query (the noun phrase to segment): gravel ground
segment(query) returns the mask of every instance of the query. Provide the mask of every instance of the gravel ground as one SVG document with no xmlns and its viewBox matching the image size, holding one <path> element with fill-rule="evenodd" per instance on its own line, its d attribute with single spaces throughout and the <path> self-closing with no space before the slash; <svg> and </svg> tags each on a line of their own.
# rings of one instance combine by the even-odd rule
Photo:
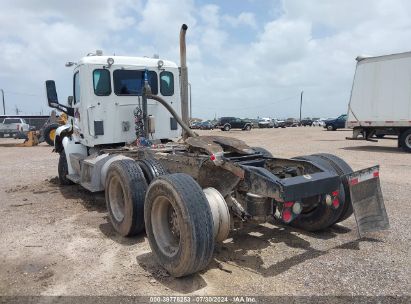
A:
<svg viewBox="0 0 411 304">
<path fill-rule="evenodd" d="M 410 229 L 407 222 L 410 218 L 411 176 L 411 155 L 399 151 L 393 138 L 382 140 L 378 143 L 345 140 L 350 131 L 325 132 L 320 128 L 257 129 L 249 132 L 238 131 L 222 132 L 218 130 L 199 132 L 241 138 L 251 146 L 262 146 L 278 157 L 290 157 L 321 152 L 333 153 L 345 159 L 356 170 L 377 164 L 381 165 L 381 183 L 391 227 L 389 231 L 374 233 L 360 240 L 357 235 L 355 221 L 352 217 L 338 225 L 321 233 L 310 233 L 269 224 L 248 227 L 241 231 L 230 235 L 230 239 L 216 248 L 213 261 L 208 268 L 200 273 L 181 279 L 173 279 L 155 262 L 145 235 L 127 239 L 117 236 L 108 222 L 103 195 L 92 195 L 78 186 L 59 187 L 56 177 L 58 155 L 51 152 L 52 148 L 43 144 L 37 147 L 23 148 L 0 147 L 0 295 L 349 295 L 410 295 Z"/>
</svg>

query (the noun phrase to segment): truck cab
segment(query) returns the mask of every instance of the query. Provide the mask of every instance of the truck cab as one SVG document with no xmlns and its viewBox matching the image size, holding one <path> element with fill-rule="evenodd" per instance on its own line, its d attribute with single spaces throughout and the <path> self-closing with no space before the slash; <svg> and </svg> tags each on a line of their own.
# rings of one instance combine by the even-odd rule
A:
<svg viewBox="0 0 411 304">
<path fill-rule="evenodd" d="M 91 147 L 110 144 L 111 145 L 130 143 L 136 140 L 138 136 L 138 128 L 136 124 L 142 105 L 142 93 L 145 77 L 147 77 L 152 93 L 165 99 L 174 109 L 177 113 L 181 113 L 179 78 L 179 70 L 177 65 L 173 62 L 156 58 L 113 56 L 104 56 L 98 52 L 82 58 L 76 63 L 69 63 L 68 66 L 74 66 L 73 77 L 73 97 L 71 103 L 67 107 L 72 117 L 73 135 L 76 141 L 87 147 Z M 151 99 L 147 105 L 147 111 L 150 123 L 149 140 L 161 140 L 180 137 L 181 129 L 175 120 L 166 109 Z"/>
</svg>

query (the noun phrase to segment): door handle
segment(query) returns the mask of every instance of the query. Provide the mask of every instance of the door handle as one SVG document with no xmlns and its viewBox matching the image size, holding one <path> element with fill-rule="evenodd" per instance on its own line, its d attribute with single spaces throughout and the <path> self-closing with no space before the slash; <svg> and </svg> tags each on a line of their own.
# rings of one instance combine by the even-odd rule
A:
<svg viewBox="0 0 411 304">
<path fill-rule="evenodd" d="M 89 135 L 95 137 L 94 129 L 93 128 L 93 133 L 91 132 L 90 123 L 90 119 L 89 110 L 93 108 L 95 108 L 94 104 L 93 106 L 91 106 L 87 107 L 87 115 L 88 131 Z"/>
</svg>

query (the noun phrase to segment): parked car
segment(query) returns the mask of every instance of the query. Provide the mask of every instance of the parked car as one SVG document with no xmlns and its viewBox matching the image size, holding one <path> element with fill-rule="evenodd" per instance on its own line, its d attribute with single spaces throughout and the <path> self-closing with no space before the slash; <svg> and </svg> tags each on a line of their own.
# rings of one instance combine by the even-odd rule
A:
<svg viewBox="0 0 411 304">
<path fill-rule="evenodd" d="M 248 131 L 250 131 L 252 127 L 252 124 L 250 120 L 242 119 L 234 117 L 221 117 L 218 121 L 217 125 L 216 127 L 221 129 L 223 131 L 228 131 L 231 129 L 240 129 Z"/>
<path fill-rule="evenodd" d="M 20 135 L 27 133 L 30 129 L 29 123 L 28 125 L 25 120 L 21 118 L 5 118 L 1 124 L 0 122 L 0 137 L 20 137 Z"/>
<path fill-rule="evenodd" d="M 347 117 L 347 116 L 348 115 L 344 114 L 334 119 L 329 119 L 324 122 L 325 123 L 324 128 L 325 128 L 329 131 L 334 131 L 338 129 L 345 128 Z"/>
<path fill-rule="evenodd" d="M 273 121 L 269 118 L 262 118 L 258 123 L 258 127 L 261 128 L 273 128 L 274 126 Z"/>
<path fill-rule="evenodd" d="M 288 118 L 285 122 L 286 126 L 289 127 L 295 127 L 299 126 L 299 120 L 298 120 L 294 118 Z"/>
<path fill-rule="evenodd" d="M 193 129 L 200 129 L 200 126 L 201 122 L 194 122 L 190 124 L 190 128 Z"/>
<path fill-rule="evenodd" d="M 274 128 L 286 128 L 286 122 L 284 120 L 274 119 L 273 118 L 273 122 Z"/>
<path fill-rule="evenodd" d="M 299 125 L 304 126 L 312 126 L 313 122 L 314 121 L 310 118 L 305 118 L 301 120 L 301 124 Z"/>
<path fill-rule="evenodd" d="M 316 126 L 319 127 L 317 126 L 323 127 L 325 124 L 323 120 L 317 119 L 318 120 L 314 120 L 312 124 L 312 126 Z"/>
<path fill-rule="evenodd" d="M 207 121 L 199 123 L 199 129 L 204 130 L 212 130 L 214 129 L 214 125 L 209 121 Z"/>
</svg>

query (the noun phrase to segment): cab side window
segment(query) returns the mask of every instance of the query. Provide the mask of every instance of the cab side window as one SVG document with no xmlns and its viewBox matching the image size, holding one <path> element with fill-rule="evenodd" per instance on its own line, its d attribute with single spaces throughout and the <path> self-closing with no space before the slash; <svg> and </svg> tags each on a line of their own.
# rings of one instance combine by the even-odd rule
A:
<svg viewBox="0 0 411 304">
<path fill-rule="evenodd" d="M 77 72 L 74 74 L 73 87 L 73 92 L 74 100 L 74 104 L 80 103 L 80 81 L 79 72 Z"/>
<path fill-rule="evenodd" d="M 94 91 L 95 95 L 100 96 L 109 96 L 111 93 L 111 86 L 110 71 L 105 69 L 97 69 L 93 71 L 93 83 Z"/>
<path fill-rule="evenodd" d="M 160 74 L 160 91 L 163 96 L 172 96 L 174 93 L 174 80 L 173 73 L 166 71 L 162 71 Z"/>
</svg>

